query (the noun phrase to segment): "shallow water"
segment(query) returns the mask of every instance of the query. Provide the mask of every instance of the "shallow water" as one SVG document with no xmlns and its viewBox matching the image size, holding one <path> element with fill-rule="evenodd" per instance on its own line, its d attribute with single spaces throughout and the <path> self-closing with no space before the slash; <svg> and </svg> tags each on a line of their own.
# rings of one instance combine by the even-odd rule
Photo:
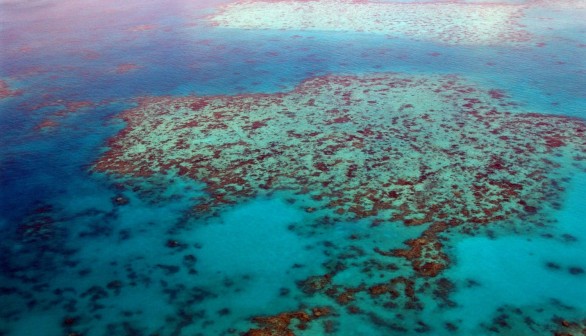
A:
<svg viewBox="0 0 586 336">
<path fill-rule="evenodd" d="M 580 271 L 586 267 L 582 257 L 586 252 L 583 221 L 584 211 L 584 174 L 574 177 L 572 186 L 568 192 L 564 208 L 555 215 L 559 221 L 551 234 L 557 235 L 557 239 L 552 239 L 547 236 L 508 236 L 491 239 L 484 237 L 469 238 L 458 243 L 456 247 L 457 266 L 448 272 L 451 277 L 469 285 L 454 296 L 454 300 L 460 304 L 458 308 L 448 314 L 456 318 L 467 316 L 462 325 L 470 330 L 479 324 L 489 322 L 497 308 L 508 305 L 531 308 L 544 307 L 560 312 L 566 307 L 572 307 L 566 314 L 575 316 L 578 320 L 586 307 L 583 299 L 586 295 L 583 278 Z"/>
<path fill-rule="evenodd" d="M 368 24 L 340 22 L 336 29 L 320 29 L 320 22 L 305 22 L 290 29 L 236 28 L 214 23 L 215 17 L 238 2 L 226 0 L 186 1 L 40 1 L 0 1 L 0 271 L 0 335 L 233 335 L 248 334 L 275 335 L 289 331 L 297 335 L 470 335 L 550 335 L 556 332 L 579 334 L 586 326 L 586 218 L 585 214 L 586 102 L 586 10 L 582 1 L 380 1 L 396 8 L 417 4 L 420 16 L 430 15 L 426 5 L 446 4 L 460 11 L 448 37 L 435 33 L 446 28 L 426 20 L 429 33 L 409 32 L 419 14 L 404 17 L 407 23 L 384 35 Z M 520 14 L 508 20 L 504 37 L 478 38 L 460 26 L 467 2 L 480 11 L 518 9 Z M 529 39 L 517 41 L 507 35 L 524 31 Z M 366 1 L 346 5 L 369 6 Z"/>
</svg>

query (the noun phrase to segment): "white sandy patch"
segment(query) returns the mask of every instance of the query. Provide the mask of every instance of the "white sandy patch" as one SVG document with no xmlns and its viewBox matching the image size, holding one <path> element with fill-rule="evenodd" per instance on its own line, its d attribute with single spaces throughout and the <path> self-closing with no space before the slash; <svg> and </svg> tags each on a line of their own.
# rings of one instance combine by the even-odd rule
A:
<svg viewBox="0 0 586 336">
<path fill-rule="evenodd" d="M 516 25 L 516 20 L 521 15 L 524 5 L 502 4 L 428 3 L 385 3 L 321 0 L 317 1 L 241 1 L 226 6 L 216 15 L 210 18 L 212 23 L 221 27 L 247 29 L 304 30 L 331 31 L 348 31 L 384 34 L 394 38 L 406 37 L 421 40 L 430 40 L 449 44 L 488 45 L 524 41 L 528 39 L 528 35 Z"/>
</svg>

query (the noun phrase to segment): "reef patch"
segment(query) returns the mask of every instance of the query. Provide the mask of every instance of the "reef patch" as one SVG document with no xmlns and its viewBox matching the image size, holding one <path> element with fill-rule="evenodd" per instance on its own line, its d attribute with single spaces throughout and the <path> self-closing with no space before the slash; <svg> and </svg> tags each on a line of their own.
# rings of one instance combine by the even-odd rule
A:
<svg viewBox="0 0 586 336">
<path fill-rule="evenodd" d="M 369 1 L 334 1 L 330 0 L 300 1 L 295 0 L 275 1 L 244 0 L 222 6 L 218 14 L 212 15 L 209 19 L 212 24 L 222 27 L 244 29 L 300 30 L 327 31 L 361 32 L 387 35 L 391 38 L 406 38 L 452 44 L 475 45 L 489 45 L 524 42 L 530 40 L 530 34 L 523 30 L 518 22 L 526 5 L 499 3 L 428 2 L 418 3 L 383 2 Z"/>
<path fill-rule="evenodd" d="M 237 203 L 255 196 L 285 190 L 309 197 L 321 206 L 308 208 L 307 212 L 326 209 L 328 218 L 343 220 L 371 218 L 381 221 L 401 221 L 408 226 L 431 224 L 417 240 L 408 241 L 406 249 L 386 253 L 407 258 L 420 275 L 435 276 L 448 264 L 439 236 L 443 231 L 459 229 L 469 234 L 489 223 L 514 218 L 529 218 L 542 208 L 556 206 L 564 181 L 556 179 L 556 173 L 577 165 L 583 169 L 586 125 L 583 120 L 532 113 L 514 113 L 506 111 L 518 109 L 503 93 L 479 88 L 455 76 L 416 77 L 393 74 L 361 76 L 326 76 L 307 80 L 290 93 L 180 98 L 145 98 L 137 108 L 125 112 L 122 117 L 129 125 L 109 142 L 110 149 L 95 164 L 94 169 L 115 174 L 142 177 L 173 172 L 205 183 L 209 198 L 202 198 L 193 211 L 201 215 L 217 211 L 219 206 Z"/>
<path fill-rule="evenodd" d="M 255 198 L 273 195 L 288 195 L 286 199 L 305 214 L 304 225 L 294 225 L 288 228 L 297 234 L 315 237 L 344 223 L 370 222 L 371 230 L 349 233 L 343 242 L 323 241 L 329 261 L 323 263 L 323 271 L 297 283 L 301 308 L 329 305 L 342 317 L 337 322 L 356 315 L 369 320 L 377 328 L 391 333 L 424 332 L 437 328 L 413 316 L 413 326 L 388 320 L 386 309 L 402 307 L 407 315 L 424 310 L 429 306 L 454 307 L 452 296 L 457 286 L 444 276 L 456 253 L 452 249 L 457 240 L 471 236 L 526 232 L 554 223 L 547 211 L 559 209 L 570 172 L 583 171 L 586 157 L 586 123 L 580 119 L 525 112 L 502 91 L 483 88 L 457 76 L 445 75 L 416 76 L 385 73 L 365 76 L 326 76 L 309 79 L 288 93 L 170 98 L 143 98 L 138 106 L 120 115 L 128 126 L 108 142 L 109 148 L 93 166 L 94 170 L 133 180 L 182 176 L 205 183 L 207 196 L 195 200 L 191 215 L 200 218 L 216 215 L 222 210 Z M 383 239 L 371 232 L 389 230 L 418 230 L 413 238 Z M 576 278 L 583 277 L 576 265 L 563 265 Z M 441 327 L 449 332 L 458 325 L 452 321 Z M 259 331 L 277 328 L 272 324 L 262 324 Z M 288 324 L 278 324 L 279 330 L 288 331 Z M 350 326 L 327 325 L 332 330 Z M 299 317 L 281 315 L 289 321 Z"/>
<path fill-rule="evenodd" d="M 3 99 L 20 95 L 22 94 L 22 90 L 12 90 L 9 85 L 6 81 L 0 79 L 0 99 Z"/>
</svg>

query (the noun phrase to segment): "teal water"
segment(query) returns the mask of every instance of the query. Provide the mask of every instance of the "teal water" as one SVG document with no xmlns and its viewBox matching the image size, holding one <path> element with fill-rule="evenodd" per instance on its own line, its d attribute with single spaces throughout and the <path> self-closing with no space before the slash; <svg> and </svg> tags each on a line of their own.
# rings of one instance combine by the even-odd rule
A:
<svg viewBox="0 0 586 336">
<path fill-rule="evenodd" d="M 539 236 L 528 237 L 518 236 L 507 236 L 491 239 L 485 237 L 469 238 L 457 244 L 455 251 L 458 266 L 448 272 L 450 277 L 462 282 L 467 288 L 461 290 L 453 297 L 459 306 L 447 315 L 453 319 L 462 319 L 466 332 L 479 332 L 475 328 L 478 324 L 490 322 L 495 316 L 495 311 L 502 307 L 526 307 L 530 309 L 551 309 L 560 314 L 564 314 L 580 319 L 586 306 L 585 302 L 586 292 L 584 272 L 586 265 L 583 257 L 586 253 L 586 240 L 584 235 L 585 211 L 584 207 L 586 175 L 582 174 L 574 178 L 572 186 L 568 192 L 563 209 L 554 214 L 559 221 L 546 238 Z M 523 333 L 531 333 L 531 329 L 525 328 Z"/>
</svg>

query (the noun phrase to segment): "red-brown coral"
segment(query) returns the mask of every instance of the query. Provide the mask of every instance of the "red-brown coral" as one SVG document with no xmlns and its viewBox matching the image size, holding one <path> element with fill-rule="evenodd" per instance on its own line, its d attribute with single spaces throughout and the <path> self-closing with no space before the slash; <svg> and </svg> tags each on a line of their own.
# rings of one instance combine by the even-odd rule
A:
<svg viewBox="0 0 586 336">
<path fill-rule="evenodd" d="M 310 79 L 289 93 L 202 97 L 144 99 L 138 107 L 122 114 L 128 126 L 108 143 L 110 148 L 95 165 L 95 170 L 138 177 L 174 173 L 204 182 L 209 194 L 194 208 L 200 215 L 254 196 L 278 190 L 289 190 L 299 195 L 308 195 L 320 205 L 307 208 L 307 212 L 326 211 L 329 218 L 346 220 L 370 217 L 379 221 L 400 221 L 407 225 L 431 225 L 421 237 L 408 241 L 406 250 L 387 251 L 389 255 L 407 258 L 420 275 L 434 277 L 449 264 L 438 236 L 446 229 L 460 227 L 465 233 L 479 226 L 508 219 L 535 215 L 545 205 L 559 197 L 561 164 L 584 168 L 580 159 L 586 151 L 586 122 L 577 119 L 531 113 L 510 112 L 499 109 L 519 109 L 500 91 L 485 91 L 454 76 L 405 76 L 394 74 L 379 74 L 361 77 L 329 76 Z"/>
<path fill-rule="evenodd" d="M 0 99 L 2 99 L 15 96 L 22 94 L 22 90 L 11 90 L 7 82 L 3 80 L 0 80 Z"/>
<path fill-rule="evenodd" d="M 311 313 L 303 311 L 287 312 L 272 316 L 267 316 L 255 317 L 251 320 L 261 328 L 248 330 L 244 335 L 249 336 L 295 336 L 294 329 L 303 330 L 307 328 L 307 324 L 316 319 L 328 316 L 331 312 L 329 308 L 325 307 L 316 307 L 311 310 Z M 297 325 L 291 325 L 296 321 Z"/>
</svg>

